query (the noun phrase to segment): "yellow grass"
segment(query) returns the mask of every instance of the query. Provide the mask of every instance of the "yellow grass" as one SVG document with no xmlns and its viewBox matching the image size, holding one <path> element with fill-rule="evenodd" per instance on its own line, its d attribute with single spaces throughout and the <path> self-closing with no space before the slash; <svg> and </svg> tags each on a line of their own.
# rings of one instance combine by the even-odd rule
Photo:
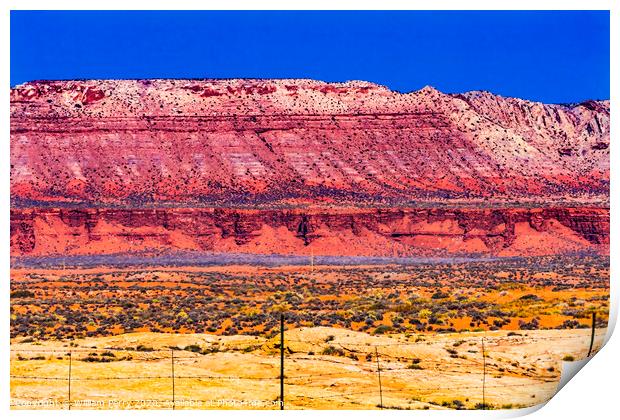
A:
<svg viewBox="0 0 620 420">
<path fill-rule="evenodd" d="M 290 409 L 378 409 L 380 400 L 376 352 L 379 356 L 384 407 L 408 409 L 436 409 L 454 407 L 455 399 L 467 409 L 482 402 L 483 363 L 482 340 L 484 336 L 486 352 L 485 402 L 496 408 L 530 406 L 548 400 L 558 387 L 563 356 L 570 355 L 577 360 L 586 356 L 590 338 L 590 330 L 556 330 L 522 331 L 510 336 L 507 331 L 405 336 L 401 334 L 376 336 L 337 328 L 317 327 L 288 330 L 285 335 L 285 408 Z M 174 388 L 176 408 L 244 408 L 279 409 L 279 337 L 270 339 L 241 336 L 219 336 L 207 334 L 174 334 L 145 332 L 75 340 L 24 343 L 14 340 L 11 347 L 11 396 L 13 409 L 48 400 L 56 404 L 53 408 L 68 408 L 69 351 L 71 354 L 71 408 L 172 408 L 172 346 L 181 349 L 191 345 L 217 352 L 204 354 L 183 350 L 174 350 Z M 107 363 L 83 361 L 91 353 L 100 354 L 110 348 L 115 360 Z M 152 347 L 155 351 L 141 352 L 122 350 L 140 345 Z M 598 330 L 594 349 L 601 347 L 605 330 Z M 327 354 L 331 346 L 341 354 Z M 23 377 L 59 378 L 55 379 L 36 379 Z M 420 369 L 409 368 L 414 362 Z"/>
</svg>

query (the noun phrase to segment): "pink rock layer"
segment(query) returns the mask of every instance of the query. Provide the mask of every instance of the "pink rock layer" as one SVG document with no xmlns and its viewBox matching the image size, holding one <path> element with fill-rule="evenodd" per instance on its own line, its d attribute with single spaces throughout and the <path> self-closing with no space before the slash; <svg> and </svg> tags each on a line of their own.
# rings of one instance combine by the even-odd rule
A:
<svg viewBox="0 0 620 420">
<path fill-rule="evenodd" d="M 449 96 L 429 87 L 405 95 L 368 82 L 327 83 L 307 80 L 94 80 L 26 83 L 11 90 L 11 197 L 15 207 L 46 203 L 140 206 L 167 203 L 179 206 L 235 206 L 362 205 L 387 207 L 421 201 L 472 200 L 558 202 L 607 202 L 609 189 L 609 101 L 592 101 L 571 105 L 551 105 L 475 92 Z"/>
</svg>

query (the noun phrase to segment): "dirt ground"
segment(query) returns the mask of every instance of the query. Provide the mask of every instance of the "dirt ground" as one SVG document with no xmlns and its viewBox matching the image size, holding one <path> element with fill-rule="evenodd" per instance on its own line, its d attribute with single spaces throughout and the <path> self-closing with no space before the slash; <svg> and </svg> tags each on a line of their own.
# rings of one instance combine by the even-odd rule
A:
<svg viewBox="0 0 620 420">
<path fill-rule="evenodd" d="M 563 360 L 579 360 L 587 355 L 591 331 L 587 329 L 556 330 L 463 332 L 450 334 L 395 334 L 378 336 L 339 328 L 316 327 L 291 329 L 285 332 L 285 383 L 284 404 L 286 409 L 376 409 L 380 408 L 413 409 L 480 408 L 483 403 L 490 408 L 518 408 L 538 404 L 552 397 L 560 379 Z M 14 339 L 11 345 L 11 408 L 69 408 L 69 391 L 72 409 L 142 408 L 213 409 L 241 408 L 248 409 L 279 409 L 280 369 L 279 337 L 221 336 L 206 334 L 177 334 L 144 332 L 61 341 L 37 341 Z M 601 347 L 605 331 L 601 329 L 596 332 L 594 351 Z"/>
</svg>

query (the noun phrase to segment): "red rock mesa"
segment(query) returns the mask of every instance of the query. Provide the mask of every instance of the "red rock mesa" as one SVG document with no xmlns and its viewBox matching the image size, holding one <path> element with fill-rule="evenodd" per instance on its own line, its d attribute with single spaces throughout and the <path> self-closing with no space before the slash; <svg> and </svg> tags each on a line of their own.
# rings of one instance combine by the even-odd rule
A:
<svg viewBox="0 0 620 420">
<path fill-rule="evenodd" d="M 31 82 L 11 90 L 11 255 L 77 254 L 189 249 L 197 251 L 334 255 L 411 255 L 460 254 L 523 255 L 583 251 L 607 252 L 609 217 L 609 100 L 566 105 L 550 105 L 478 92 L 450 95 L 428 87 L 405 95 L 368 82 L 326 83 L 310 80 L 111 80 Z"/>
</svg>

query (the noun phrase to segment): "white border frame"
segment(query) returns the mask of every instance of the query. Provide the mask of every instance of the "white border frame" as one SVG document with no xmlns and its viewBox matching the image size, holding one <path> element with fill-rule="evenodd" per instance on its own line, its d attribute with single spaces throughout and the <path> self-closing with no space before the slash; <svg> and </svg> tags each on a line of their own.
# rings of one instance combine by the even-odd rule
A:
<svg viewBox="0 0 620 420">
<path fill-rule="evenodd" d="M 420 1 L 384 0 L 380 2 L 364 0 L 324 0 L 288 2 L 279 0 L 213 2 L 193 0 L 162 1 L 158 0 L 128 2 L 116 0 L 99 1 L 57 0 L 52 3 L 39 0 L 3 1 L 3 12 L 0 16 L 0 44 L 6 60 L 0 70 L 1 79 L 4 87 L 1 94 L 5 109 L 0 120 L 3 135 L 0 171 L 2 179 L 0 194 L 2 217 L 1 221 L 0 258 L 3 276 L 0 280 L 1 304 L 5 322 L 0 338 L 0 349 L 6 350 L 9 345 L 9 309 L 10 249 L 9 213 L 10 209 L 9 162 L 10 150 L 9 103 L 10 69 L 9 62 L 10 40 L 10 10 L 137 10 L 148 9 L 171 10 L 199 10 L 203 9 L 222 10 L 276 10 L 280 9 L 299 10 L 387 10 L 391 9 L 414 10 L 610 10 L 611 28 L 611 87 L 610 98 L 612 105 L 611 131 L 614 138 L 619 125 L 613 115 L 618 94 L 617 76 L 620 71 L 618 60 L 620 34 L 618 30 L 620 8 L 617 1 L 609 0 L 478 0 L 462 1 L 456 0 Z M 620 369 L 616 354 L 620 354 L 620 344 L 615 337 L 600 352 L 581 375 L 598 384 L 578 383 L 586 378 L 574 380 L 548 403 L 548 407 L 533 416 L 538 418 L 557 417 L 566 419 L 598 416 L 609 418 L 608 413 L 614 410 L 617 396 L 615 388 Z M 280 413 L 257 411 L 248 412 L 202 411 L 130 411 L 113 413 L 119 416 L 146 417 L 158 419 L 173 416 L 220 419 L 250 415 L 255 418 L 269 418 L 277 415 L 316 418 L 323 417 L 336 418 L 351 412 L 335 411 L 285 411 Z M 110 416 L 110 411 L 76 411 L 9 411 L 9 352 L 3 351 L 4 360 L 0 366 L 0 412 L 19 418 L 47 416 L 51 419 L 65 419 L 72 416 L 102 418 Z M 513 417 L 530 413 L 534 409 L 507 411 L 460 411 L 382 411 L 381 415 L 389 417 L 431 417 L 450 418 L 454 417 L 483 418 Z M 611 255 L 618 255 L 618 241 L 620 225 L 612 223 L 618 219 L 619 192 L 614 183 L 619 175 L 615 165 L 620 153 L 615 138 L 612 142 L 610 153 L 612 186 L 610 194 L 611 212 Z M 616 324 L 618 311 L 618 258 L 611 258 L 611 300 L 609 328 L 605 339 L 609 340 Z M 353 411 L 356 418 L 373 419 L 378 411 Z M 581 397 L 595 399 L 582 404 Z"/>
</svg>

